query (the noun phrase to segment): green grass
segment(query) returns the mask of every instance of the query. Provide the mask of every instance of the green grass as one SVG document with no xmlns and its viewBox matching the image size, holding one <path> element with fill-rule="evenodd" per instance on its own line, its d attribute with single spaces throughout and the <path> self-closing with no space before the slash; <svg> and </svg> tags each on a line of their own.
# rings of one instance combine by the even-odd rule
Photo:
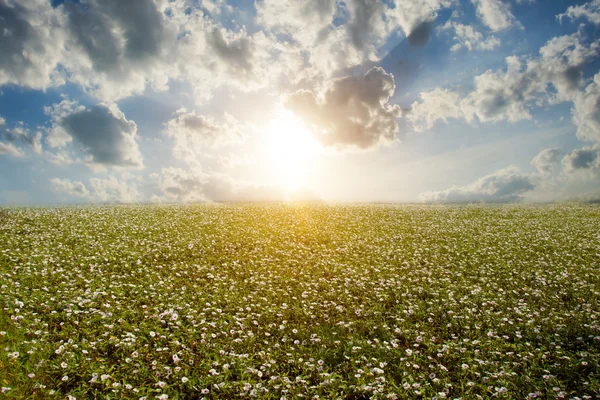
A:
<svg viewBox="0 0 600 400">
<path fill-rule="evenodd" d="M 271 205 L 86 207 L 0 210 L 0 384 L 7 398 L 156 398 L 161 395 L 176 398 L 381 398 L 596 398 L 600 398 L 600 208 L 596 206 L 383 206 Z"/>
</svg>

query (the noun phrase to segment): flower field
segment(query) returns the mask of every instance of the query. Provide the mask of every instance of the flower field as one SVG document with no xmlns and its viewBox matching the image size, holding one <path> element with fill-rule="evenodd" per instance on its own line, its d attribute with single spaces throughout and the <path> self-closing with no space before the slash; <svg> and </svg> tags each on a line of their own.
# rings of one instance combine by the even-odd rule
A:
<svg viewBox="0 0 600 400">
<path fill-rule="evenodd" d="M 44 399 L 128 398 L 135 399 L 240 398 L 285 399 L 524 398 L 600 399 L 600 207 L 580 205 L 430 206 L 257 204 L 249 205 L 146 206 L 35 208 L 0 208 L 0 397 Z"/>
</svg>

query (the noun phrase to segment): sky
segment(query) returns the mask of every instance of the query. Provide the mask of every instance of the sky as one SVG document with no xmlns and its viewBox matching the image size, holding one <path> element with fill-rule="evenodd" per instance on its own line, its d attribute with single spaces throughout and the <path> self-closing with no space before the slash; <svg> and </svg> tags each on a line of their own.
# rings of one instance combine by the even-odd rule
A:
<svg viewBox="0 0 600 400">
<path fill-rule="evenodd" d="M 306 200 L 334 202 L 417 202 L 432 203 L 600 201 L 600 1 L 541 0 L 159 0 L 0 0 L 0 205 L 26 205 L 101 203 L 171 203 Z"/>
</svg>

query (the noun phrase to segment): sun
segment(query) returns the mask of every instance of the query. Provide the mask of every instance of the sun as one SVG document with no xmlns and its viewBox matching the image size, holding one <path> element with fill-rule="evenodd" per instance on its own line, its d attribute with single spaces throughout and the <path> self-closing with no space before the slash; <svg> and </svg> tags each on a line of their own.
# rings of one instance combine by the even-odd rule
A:
<svg viewBox="0 0 600 400">
<path fill-rule="evenodd" d="M 289 192 L 304 188 L 310 184 L 310 177 L 315 171 L 317 159 L 321 147 L 308 130 L 303 121 L 290 111 L 284 110 L 275 114 L 268 124 L 265 134 L 267 153 L 273 172 L 280 186 Z"/>
</svg>

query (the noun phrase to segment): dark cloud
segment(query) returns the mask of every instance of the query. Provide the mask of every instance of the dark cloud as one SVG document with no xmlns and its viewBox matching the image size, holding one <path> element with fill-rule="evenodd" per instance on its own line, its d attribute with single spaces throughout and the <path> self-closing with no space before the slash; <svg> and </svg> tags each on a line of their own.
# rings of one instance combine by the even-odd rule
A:
<svg viewBox="0 0 600 400">
<path fill-rule="evenodd" d="M 566 172 L 571 173 L 579 171 L 588 171 L 593 172 L 600 168 L 600 149 L 596 146 L 592 147 L 583 147 L 583 148 L 574 150 L 563 158 L 562 162 Z"/>
<path fill-rule="evenodd" d="M 93 64 L 95 70 L 99 72 L 107 72 L 119 69 L 120 53 L 113 33 L 111 28 L 112 20 L 107 16 L 101 13 L 90 12 L 80 4 L 66 3 L 64 6 L 68 17 L 70 33 L 72 34 L 74 39 L 82 48 L 89 59 Z"/>
<path fill-rule="evenodd" d="M 252 41 L 250 37 L 246 36 L 239 37 L 230 41 L 226 41 L 221 30 L 217 28 L 214 28 L 209 38 L 209 42 L 212 48 L 221 60 L 225 62 L 233 69 L 246 73 L 250 73 L 252 70 Z"/>
<path fill-rule="evenodd" d="M 135 122 L 127 120 L 122 112 L 114 105 L 99 104 L 87 109 L 78 109 L 61 117 L 55 121 L 55 130 L 58 129 L 70 136 L 81 149 L 90 156 L 92 163 L 109 166 L 142 167 L 142 157 L 139 151 L 136 140 L 137 127 Z"/>
<path fill-rule="evenodd" d="M 158 55 L 161 51 L 165 37 L 165 30 L 161 15 L 153 1 L 143 0 L 92 0 L 88 2 L 79 3 L 67 2 L 63 6 L 68 18 L 70 31 L 76 41 L 80 44 L 99 71 L 105 71 L 118 69 L 120 63 L 125 61 L 134 62 L 146 61 Z M 124 45 L 119 47 L 121 40 Z"/>
<path fill-rule="evenodd" d="M 409 44 L 413 46 L 422 46 L 426 45 L 429 41 L 433 27 L 433 23 L 430 21 L 424 21 L 417 26 L 410 34 L 407 38 Z"/>
<path fill-rule="evenodd" d="M 382 30 L 383 26 L 382 15 L 385 10 L 385 4 L 378 0 L 354 0 L 347 5 L 351 10 L 351 17 L 346 26 L 350 38 L 353 45 L 359 49 L 363 49 L 375 31 Z"/>
<path fill-rule="evenodd" d="M 58 23 L 48 2 L 37 0 L 20 1 L 0 0 L 0 85 L 10 83 L 40 89 L 53 85 L 55 80 L 60 81 L 60 77 L 54 76 L 52 73 L 61 55 L 62 49 L 62 37 L 59 32 L 55 32 Z"/>
<path fill-rule="evenodd" d="M 23 122 L 19 122 L 13 128 L 0 131 L 0 139 L 5 141 L 4 151 L 8 151 L 15 148 L 19 154 L 23 154 L 21 146 L 16 146 L 20 144 L 32 149 L 35 153 L 40 154 L 42 153 L 42 146 L 41 142 L 42 136 L 42 132 L 31 132 Z M 7 147 L 8 143 L 11 145 Z"/>
<path fill-rule="evenodd" d="M 486 176 L 467 186 L 459 187 L 455 187 L 447 190 L 436 192 L 427 192 L 420 195 L 421 200 L 428 203 L 473 203 L 478 202 L 497 203 L 514 202 L 522 200 L 522 195 L 532 190 L 536 187 L 531 176 L 521 173 L 515 167 L 509 167 Z"/>
<path fill-rule="evenodd" d="M 0 67 L 6 74 L 16 75 L 31 67 L 31 61 L 24 56 L 23 51 L 26 42 L 40 40 L 37 36 L 37 32 L 30 24 L 26 18 L 27 14 L 27 10 L 18 3 L 9 6 L 5 1 L 0 2 L 0 32 L 7 32 L 1 36 L 2 50 L 2 57 L 0 57 Z"/>
<path fill-rule="evenodd" d="M 333 80 L 321 96 L 316 96 L 313 92 L 304 90 L 295 93 L 288 98 L 287 105 L 290 109 L 305 120 L 313 129 L 317 137 L 323 144 L 342 148 L 353 147 L 365 149 L 374 146 L 383 141 L 392 141 L 398 136 L 399 129 L 396 119 L 401 116 L 401 110 L 399 106 L 387 103 L 395 91 L 394 77 L 379 67 L 375 67 L 362 76 L 350 76 Z"/>
</svg>

